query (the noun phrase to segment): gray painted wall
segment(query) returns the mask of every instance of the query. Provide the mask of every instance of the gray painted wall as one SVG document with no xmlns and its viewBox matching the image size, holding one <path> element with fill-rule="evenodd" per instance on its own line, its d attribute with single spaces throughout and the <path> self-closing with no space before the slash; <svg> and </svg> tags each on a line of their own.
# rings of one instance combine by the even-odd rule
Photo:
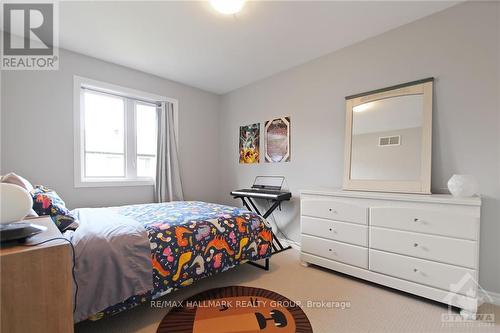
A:
<svg viewBox="0 0 500 333">
<path fill-rule="evenodd" d="M 295 198 L 275 215 L 277 220 L 290 239 L 299 241 L 299 189 L 317 186 L 341 187 L 342 182 L 344 153 L 345 96 L 431 76 L 436 77 L 433 130 L 432 187 L 436 192 L 446 188 L 447 180 L 455 173 L 468 173 L 477 177 L 483 197 L 481 234 L 480 279 L 481 285 L 488 290 L 500 292 L 500 264 L 499 255 L 500 229 L 499 94 L 499 3 L 468 2 L 428 17 L 242 88 L 223 96 L 220 135 L 222 193 L 220 201 L 236 204 L 228 194 L 231 189 L 248 186 L 256 175 L 285 175 Z M 292 162 L 279 164 L 238 165 L 238 126 L 287 115 L 291 116 L 292 127 L 291 142 Z"/>
<path fill-rule="evenodd" d="M 1 169 L 2 173 L 13 171 L 27 178 L 35 184 L 43 184 L 55 189 L 71 208 L 104 206 L 151 202 L 153 198 L 153 186 L 106 188 L 73 188 L 73 76 L 77 75 L 169 97 L 179 99 L 179 147 L 181 174 L 186 199 L 196 199 L 208 201 L 216 201 L 218 192 L 214 189 L 218 186 L 217 177 L 207 176 L 217 174 L 218 170 L 218 136 L 217 132 L 220 96 L 130 69 L 60 49 L 60 69 L 56 71 L 2 71 L 1 76 L 2 91 L 1 96 L 2 117 L 1 122 Z"/>
</svg>

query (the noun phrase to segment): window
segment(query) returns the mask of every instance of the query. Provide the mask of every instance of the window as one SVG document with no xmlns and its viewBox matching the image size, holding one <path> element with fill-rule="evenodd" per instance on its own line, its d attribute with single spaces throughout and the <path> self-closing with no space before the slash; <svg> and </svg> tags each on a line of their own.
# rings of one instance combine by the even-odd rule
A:
<svg viewBox="0 0 500 333">
<path fill-rule="evenodd" d="M 156 172 L 157 134 L 157 113 L 161 103 L 166 98 L 77 77 L 75 77 L 75 186 L 106 186 L 153 185 Z M 175 111 L 177 105 L 176 100 L 173 107 Z"/>
<path fill-rule="evenodd" d="M 126 157 L 125 150 L 125 109 L 126 101 L 122 98 L 92 91 L 87 91 L 83 88 L 82 93 L 83 97 L 84 131 L 84 178 L 101 177 L 126 177 L 125 159 Z"/>
<path fill-rule="evenodd" d="M 135 104 L 136 120 L 136 140 L 137 152 L 137 176 L 142 177 L 149 177 L 154 178 L 156 173 L 156 160 L 157 144 L 156 140 L 157 130 L 157 115 L 156 106 L 154 105 L 142 103 Z"/>
</svg>

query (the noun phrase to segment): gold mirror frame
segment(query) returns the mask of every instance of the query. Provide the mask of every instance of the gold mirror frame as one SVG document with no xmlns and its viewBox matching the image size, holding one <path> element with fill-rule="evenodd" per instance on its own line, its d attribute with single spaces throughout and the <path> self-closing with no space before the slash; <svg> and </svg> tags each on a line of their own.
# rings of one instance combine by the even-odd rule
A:
<svg viewBox="0 0 500 333">
<path fill-rule="evenodd" d="M 433 85 L 434 77 L 421 80 L 415 81 L 346 97 L 346 125 L 345 148 L 344 176 L 343 187 L 344 190 L 376 191 L 406 193 L 431 194 L 431 165 L 432 143 L 432 120 L 433 98 Z M 420 179 L 415 181 L 387 180 L 361 180 L 351 179 L 352 132 L 353 118 L 353 108 L 361 104 L 388 98 L 416 94 L 423 94 L 422 134 Z"/>
</svg>

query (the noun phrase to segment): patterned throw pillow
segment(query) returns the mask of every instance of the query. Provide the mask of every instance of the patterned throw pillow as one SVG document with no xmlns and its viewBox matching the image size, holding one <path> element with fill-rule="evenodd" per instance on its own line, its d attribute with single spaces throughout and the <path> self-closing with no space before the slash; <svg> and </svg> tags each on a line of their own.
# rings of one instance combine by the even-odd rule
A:
<svg viewBox="0 0 500 333">
<path fill-rule="evenodd" d="M 68 229 L 76 229 L 78 226 L 78 220 L 66 207 L 64 202 L 55 191 L 43 186 L 38 185 L 30 192 L 33 199 L 33 208 L 36 213 L 41 216 L 44 215 L 49 215 L 61 232 L 62 232 Z"/>
</svg>

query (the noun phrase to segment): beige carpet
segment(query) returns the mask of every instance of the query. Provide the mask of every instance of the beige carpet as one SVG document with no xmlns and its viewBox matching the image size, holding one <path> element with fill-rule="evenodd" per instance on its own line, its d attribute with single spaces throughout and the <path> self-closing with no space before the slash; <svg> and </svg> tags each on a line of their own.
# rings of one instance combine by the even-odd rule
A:
<svg viewBox="0 0 500 333">
<path fill-rule="evenodd" d="M 308 300 L 317 301 L 343 301 L 350 302 L 350 308 L 346 309 L 302 307 L 311 322 L 315 333 L 346 332 L 500 332 L 500 307 L 485 304 L 480 309 L 480 313 L 494 313 L 496 320 L 494 326 L 481 326 L 486 323 L 479 322 L 455 324 L 451 327 L 444 327 L 440 316 L 448 311 L 447 306 L 352 278 L 313 266 L 307 267 L 300 266 L 298 250 L 289 250 L 273 257 L 271 261 L 271 270 L 267 272 L 248 265 L 243 266 L 204 280 L 192 286 L 163 297 L 162 300 L 182 300 L 192 295 L 207 289 L 224 286 L 239 285 L 258 287 L 277 292 L 294 301 L 301 301 L 304 305 Z M 130 332 L 155 332 L 159 323 L 168 310 L 151 308 L 149 303 L 136 308 L 96 322 L 82 322 L 75 326 L 76 333 L 93 332 L 119 333 Z M 336 305 L 330 302 L 330 306 Z"/>
</svg>

